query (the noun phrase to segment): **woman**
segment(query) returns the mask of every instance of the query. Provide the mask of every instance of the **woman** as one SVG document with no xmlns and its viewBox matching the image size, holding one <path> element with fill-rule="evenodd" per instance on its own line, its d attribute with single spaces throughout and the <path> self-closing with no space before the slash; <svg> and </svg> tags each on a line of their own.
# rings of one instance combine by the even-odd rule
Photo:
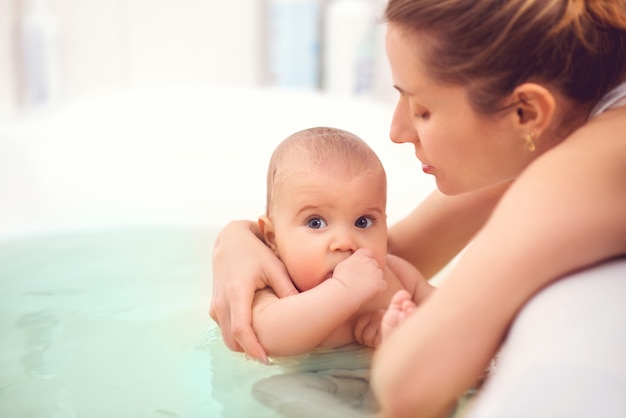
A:
<svg viewBox="0 0 626 418">
<path fill-rule="evenodd" d="M 515 316 L 543 288 L 561 278 L 626 253 L 626 29 L 626 3 L 622 0 L 587 1 L 573 0 L 476 0 L 390 0 L 384 13 L 388 23 L 386 45 L 395 86 L 400 94 L 391 128 L 391 139 L 399 143 L 412 143 L 426 173 L 436 176 L 438 190 L 408 217 L 390 229 L 389 251 L 410 261 L 428 277 L 471 241 L 440 288 L 389 333 L 376 353 L 372 371 L 372 385 L 385 416 L 445 416 L 462 392 L 471 386 L 500 347 Z M 250 329 L 250 303 L 254 290 L 269 285 L 282 297 L 294 292 L 281 266 L 254 236 L 256 231 L 245 222 L 234 222 L 223 230 L 214 249 L 214 292 L 210 315 L 221 325 L 226 344 L 263 360 L 264 354 Z M 619 289 L 606 289 L 606 293 L 625 290 L 621 280 Z M 623 328 L 606 331 L 622 335 Z M 567 303 L 567 294 L 555 303 Z M 253 256 L 241 257 L 242 251 Z"/>
</svg>

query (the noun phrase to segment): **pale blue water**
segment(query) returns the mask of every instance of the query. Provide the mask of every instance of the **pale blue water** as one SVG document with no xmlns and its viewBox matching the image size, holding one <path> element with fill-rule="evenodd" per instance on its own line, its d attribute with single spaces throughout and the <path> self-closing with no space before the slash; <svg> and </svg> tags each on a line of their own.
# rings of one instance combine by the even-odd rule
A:
<svg viewBox="0 0 626 418">
<path fill-rule="evenodd" d="M 243 354 L 230 352 L 222 342 L 219 331 L 208 315 L 211 280 L 210 256 L 215 234 L 211 231 L 177 228 L 138 228 L 113 230 L 99 230 L 0 241 L 0 418 L 40 417 L 67 418 L 73 417 L 104 418 L 131 417 L 146 418 L 203 417 L 224 418 L 294 416 L 326 416 L 349 417 L 369 416 L 375 407 L 369 394 L 366 376 L 369 352 L 358 349 L 285 360 L 269 366 L 246 360 Z"/>
</svg>

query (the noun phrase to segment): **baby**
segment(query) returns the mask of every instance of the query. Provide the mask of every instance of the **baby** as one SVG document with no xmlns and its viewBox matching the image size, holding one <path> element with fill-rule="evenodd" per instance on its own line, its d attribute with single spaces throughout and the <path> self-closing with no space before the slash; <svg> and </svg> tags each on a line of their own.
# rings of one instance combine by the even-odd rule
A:
<svg viewBox="0 0 626 418">
<path fill-rule="evenodd" d="M 270 287 L 257 291 L 254 298 L 252 319 L 253 327 L 262 345 L 270 356 L 288 356 L 302 354 L 316 348 L 333 348 L 356 342 L 374 348 L 381 340 L 381 318 L 396 293 L 403 289 L 416 305 L 427 296 L 433 288 L 411 264 L 387 253 L 386 196 L 386 174 L 378 157 L 364 141 L 349 132 L 332 128 L 318 127 L 297 132 L 280 143 L 271 157 L 267 178 L 267 211 L 257 222 L 266 243 L 283 262 L 294 284 L 301 293 L 280 299 Z"/>
</svg>

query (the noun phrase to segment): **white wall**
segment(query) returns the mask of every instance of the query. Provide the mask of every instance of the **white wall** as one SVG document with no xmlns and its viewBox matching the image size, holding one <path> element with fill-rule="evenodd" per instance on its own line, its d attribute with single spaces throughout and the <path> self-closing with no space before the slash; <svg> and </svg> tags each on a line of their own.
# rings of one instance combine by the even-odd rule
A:
<svg viewBox="0 0 626 418">
<path fill-rule="evenodd" d="M 319 36 L 319 60 L 327 58 L 328 52 L 332 52 L 332 61 L 319 63 L 320 87 L 324 84 L 323 78 L 330 79 L 329 68 L 343 80 L 353 69 L 354 52 L 348 50 L 358 27 L 363 29 L 365 20 L 375 21 L 386 0 L 0 0 L 0 121 L 9 119 L 32 107 L 28 92 L 29 78 L 25 75 L 28 65 L 25 60 L 29 53 L 23 42 L 28 36 L 28 21 L 32 22 L 32 4 L 43 4 L 48 31 L 48 49 L 51 53 L 48 61 L 53 69 L 54 101 L 56 105 L 142 87 L 160 85 L 222 85 L 257 86 L 271 83 L 270 62 L 273 27 L 270 20 L 272 7 L 289 2 L 317 2 L 320 9 Z M 382 28 L 379 24 L 371 53 L 375 55 L 371 64 L 376 80 L 370 91 L 379 99 L 386 100 L 394 96 L 383 50 Z M 344 91 L 333 88 L 334 93 L 352 93 L 354 80 L 344 82 Z M 36 65 L 37 71 L 46 72 L 44 66 Z"/>
<path fill-rule="evenodd" d="M 223 84 L 254 85 L 260 82 L 261 50 L 261 0 L 42 0 L 46 7 L 53 34 L 51 40 L 59 90 L 59 99 L 65 103 L 143 86 L 163 84 Z M 0 110 L 6 118 L 8 112 L 21 110 L 25 104 L 24 50 L 21 43 L 30 0 L 0 0 Z"/>
<path fill-rule="evenodd" d="M 424 176 L 410 146 L 392 145 L 387 136 L 393 108 L 389 97 L 394 95 L 383 55 L 383 27 L 378 25 L 372 52 L 377 71 L 372 90 L 358 96 L 340 83 L 330 90 L 286 89 L 268 85 L 268 53 L 271 30 L 268 14 L 273 3 L 316 0 L 0 0 L 0 236 L 23 231 L 125 222 L 185 222 L 217 226 L 235 217 L 255 218 L 264 210 L 264 178 L 267 161 L 276 143 L 294 131 L 315 125 L 335 126 L 352 131 L 367 141 L 381 157 L 389 176 L 389 219 L 391 223 L 403 216 L 433 188 L 432 178 Z M 27 25 L 23 19 L 28 1 L 44 1 L 53 20 L 59 100 L 50 108 L 36 109 L 25 101 L 26 86 L 19 32 Z M 384 0 L 319 0 L 327 9 L 341 30 L 321 25 L 320 34 L 332 34 L 320 44 L 320 60 L 330 52 L 334 59 L 319 69 L 323 79 L 331 71 L 351 84 L 349 52 L 342 34 L 356 30 L 355 19 L 361 13 L 361 27 L 374 20 Z M 371 1 L 371 16 L 364 15 L 362 5 Z"/>
<path fill-rule="evenodd" d="M 134 91 L 80 102 L 45 117 L 0 125 L 0 236 L 57 229 L 147 224 L 188 224 L 216 228 L 235 218 L 255 219 L 265 211 L 265 176 L 270 155 L 278 142 L 297 130 L 313 126 L 337 126 L 355 133 L 367 141 L 381 159 L 388 176 L 388 215 L 390 224 L 404 216 L 435 187 L 432 177 L 424 175 L 410 145 L 395 145 L 388 138 L 388 125 L 393 110 L 391 106 L 369 99 L 331 96 L 314 92 L 281 91 L 276 89 L 189 86 L 185 87 L 138 89 Z"/>
</svg>

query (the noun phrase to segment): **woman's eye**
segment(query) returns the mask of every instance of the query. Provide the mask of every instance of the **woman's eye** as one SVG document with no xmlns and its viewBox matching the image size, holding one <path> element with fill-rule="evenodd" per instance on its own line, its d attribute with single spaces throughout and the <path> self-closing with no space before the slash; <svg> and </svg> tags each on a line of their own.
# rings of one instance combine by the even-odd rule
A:
<svg viewBox="0 0 626 418">
<path fill-rule="evenodd" d="M 312 218 L 307 221 L 307 226 L 310 228 L 315 229 L 319 229 L 325 227 L 326 225 L 325 221 L 320 218 Z"/>
<path fill-rule="evenodd" d="M 415 115 L 416 118 L 422 120 L 428 120 L 430 116 L 430 113 L 428 112 L 416 112 Z"/>
<path fill-rule="evenodd" d="M 370 218 L 366 216 L 362 216 L 357 219 L 355 223 L 355 226 L 359 228 L 367 228 L 373 225 L 373 220 Z"/>
</svg>

